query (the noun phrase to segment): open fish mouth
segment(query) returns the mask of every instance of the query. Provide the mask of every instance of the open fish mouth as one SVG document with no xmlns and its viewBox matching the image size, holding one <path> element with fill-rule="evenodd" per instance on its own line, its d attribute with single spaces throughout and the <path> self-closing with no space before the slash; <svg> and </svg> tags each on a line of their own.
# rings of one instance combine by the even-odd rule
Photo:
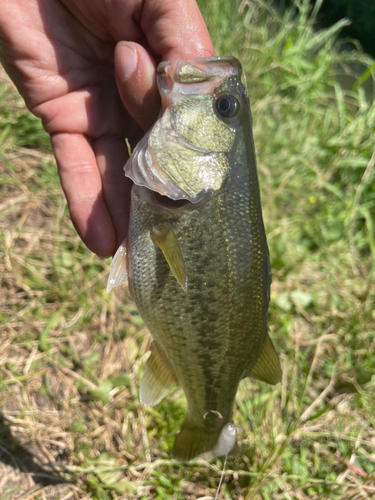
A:
<svg viewBox="0 0 375 500">
<path fill-rule="evenodd" d="M 232 76 L 240 77 L 246 89 L 245 73 L 243 73 L 241 64 L 237 59 L 231 56 L 223 57 L 213 57 L 194 59 L 189 61 L 179 60 L 172 62 L 163 62 L 158 65 L 157 70 L 158 86 L 161 94 L 169 92 L 173 84 L 190 85 L 189 94 L 195 91 L 194 85 L 196 85 L 197 93 L 212 93 L 212 84 Z M 177 87 L 177 91 L 184 91 L 184 88 Z"/>
<path fill-rule="evenodd" d="M 152 205 L 162 210 L 173 211 L 180 211 L 189 212 L 193 210 L 198 209 L 207 203 L 211 198 L 210 194 L 205 196 L 197 203 L 192 203 L 186 198 L 182 199 L 178 199 L 174 200 L 167 196 L 159 194 L 158 192 L 150 190 L 148 187 L 137 185 L 136 184 L 133 188 L 134 195 L 147 204 Z"/>
<path fill-rule="evenodd" d="M 154 193 L 154 199 L 158 205 L 159 205 L 168 209 L 176 210 L 177 209 L 185 207 L 190 204 L 191 206 L 191 202 L 190 201 L 186 199 L 182 199 L 174 200 L 166 196 L 161 195 L 158 193 Z"/>
</svg>

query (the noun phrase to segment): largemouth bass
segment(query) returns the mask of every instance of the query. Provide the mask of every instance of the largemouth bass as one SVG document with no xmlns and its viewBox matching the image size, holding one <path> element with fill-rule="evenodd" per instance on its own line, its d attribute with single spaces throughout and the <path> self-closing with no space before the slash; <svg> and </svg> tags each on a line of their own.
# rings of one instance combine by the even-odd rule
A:
<svg viewBox="0 0 375 500">
<path fill-rule="evenodd" d="M 280 379 L 280 364 L 268 334 L 267 316 L 271 278 L 268 250 L 262 216 L 249 101 L 239 61 L 231 56 L 161 63 L 157 70 L 157 81 L 162 103 L 161 115 L 145 138 L 138 144 L 125 167 L 125 174 L 134 181 L 128 239 L 121 245 L 113 260 L 107 290 L 129 279 L 129 287 L 140 313 L 154 340 L 140 387 L 140 400 L 147 405 L 157 405 L 177 382 L 182 386 L 188 403 L 187 415 L 174 444 L 173 455 L 183 462 L 200 455 L 208 458 L 227 454 L 236 443 L 236 430 L 232 422 L 232 412 L 238 385 L 243 378 L 252 377 L 275 385 Z"/>
</svg>

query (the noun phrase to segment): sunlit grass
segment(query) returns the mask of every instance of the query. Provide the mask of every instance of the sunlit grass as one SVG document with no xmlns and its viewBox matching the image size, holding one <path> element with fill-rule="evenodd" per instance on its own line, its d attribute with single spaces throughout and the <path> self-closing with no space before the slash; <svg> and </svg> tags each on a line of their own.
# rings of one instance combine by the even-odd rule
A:
<svg viewBox="0 0 375 500">
<path fill-rule="evenodd" d="M 252 107 L 264 216 L 270 249 L 273 277 L 270 319 L 271 335 L 282 360 L 283 380 L 276 388 L 249 380 L 241 382 L 234 414 L 240 445 L 238 456 L 229 459 L 220 499 L 371 499 L 375 494 L 375 344 L 374 258 L 375 254 L 375 107 L 372 94 L 373 60 L 359 51 L 338 50 L 343 44 L 335 39 L 345 20 L 327 30 L 314 31 L 312 24 L 317 12 L 309 10 L 307 1 L 295 2 L 300 6 L 282 16 L 262 0 L 237 3 L 226 0 L 200 3 L 218 53 L 236 55 L 244 65 Z M 26 112 L 4 78 L 0 86 L 0 406 L 0 483 L 4 498 L 66 498 L 181 499 L 214 498 L 223 462 L 180 464 L 170 460 L 170 450 L 185 413 L 185 401 L 181 390 L 176 390 L 156 408 L 145 408 L 139 402 L 138 387 L 150 338 L 125 288 L 108 296 L 104 290 L 110 263 L 89 254 L 73 231 L 45 135 L 37 121 Z M 50 482 L 58 476 L 68 482 L 55 485 Z M 26 473 L 16 469 L 23 459 Z"/>
</svg>

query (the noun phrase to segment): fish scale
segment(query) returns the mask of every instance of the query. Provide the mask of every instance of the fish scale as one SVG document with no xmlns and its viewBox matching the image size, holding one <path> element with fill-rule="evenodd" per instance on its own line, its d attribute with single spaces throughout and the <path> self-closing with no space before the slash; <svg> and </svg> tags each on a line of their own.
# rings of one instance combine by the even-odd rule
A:
<svg viewBox="0 0 375 500">
<path fill-rule="evenodd" d="M 227 305 L 232 299 L 228 295 L 228 273 L 222 272 L 218 280 L 215 259 L 226 261 L 227 253 L 222 244 L 224 228 L 219 229 L 219 224 L 213 225 L 211 220 L 212 210 L 210 206 L 205 207 L 206 215 L 201 214 L 188 221 L 189 229 L 186 231 L 184 221 L 179 228 L 176 223 L 172 223 L 178 240 L 182 249 L 186 248 L 185 261 L 188 272 L 188 291 L 184 292 L 170 273 L 167 263 L 162 258 L 160 250 L 152 244 L 148 245 L 148 252 L 159 255 L 162 266 L 154 267 L 158 270 L 152 275 L 146 262 L 154 260 L 156 255 L 148 256 L 145 252 L 145 245 L 137 232 L 148 234 L 158 222 L 158 215 L 153 219 L 146 206 L 140 202 L 140 207 L 134 199 L 134 210 L 137 215 L 129 234 L 129 245 L 133 245 L 131 238 L 142 242 L 138 251 L 137 243 L 133 243 L 134 252 L 144 257 L 131 264 L 130 270 L 132 277 L 130 285 L 142 316 L 147 324 L 152 324 L 153 337 L 167 350 L 170 336 L 177 337 L 174 331 L 176 315 L 183 326 L 183 339 L 190 341 L 190 350 L 200 350 L 220 342 L 211 332 L 207 332 L 207 326 L 214 328 L 219 323 L 219 332 L 216 327 L 214 332 L 219 334 L 228 319 Z M 172 362 L 176 373 L 188 372 L 193 360 L 187 358 L 186 353 L 180 351 L 177 361 L 174 357 Z M 139 288 L 133 279 L 142 282 L 147 279 L 149 285 L 141 290 L 141 298 L 137 295 Z M 213 247 L 212 235 L 220 236 L 217 240 L 218 245 Z M 188 331 L 198 331 L 198 335 L 187 335 Z M 172 343 L 178 351 L 179 340 Z M 214 287 L 206 287 L 209 280 L 213 283 Z M 146 209 L 144 216 L 140 217 L 142 209 Z M 205 333 L 211 334 L 205 341 Z M 205 260 L 201 259 L 201 254 L 205 254 Z M 169 335 L 165 335 L 166 330 L 170 331 Z M 216 204 L 220 200 L 212 200 Z M 158 293 L 153 293 L 155 287 Z"/>
</svg>

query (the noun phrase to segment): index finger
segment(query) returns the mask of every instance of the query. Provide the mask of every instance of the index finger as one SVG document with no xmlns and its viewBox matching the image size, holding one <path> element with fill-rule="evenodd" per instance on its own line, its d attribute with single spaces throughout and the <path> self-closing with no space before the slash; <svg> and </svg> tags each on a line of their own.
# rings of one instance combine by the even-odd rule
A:
<svg viewBox="0 0 375 500">
<path fill-rule="evenodd" d="M 200 57 L 213 57 L 215 53 L 208 31 L 202 16 L 195 0 L 146 0 L 139 23 L 155 56 L 159 56 L 161 60 L 189 59 Z"/>
</svg>

